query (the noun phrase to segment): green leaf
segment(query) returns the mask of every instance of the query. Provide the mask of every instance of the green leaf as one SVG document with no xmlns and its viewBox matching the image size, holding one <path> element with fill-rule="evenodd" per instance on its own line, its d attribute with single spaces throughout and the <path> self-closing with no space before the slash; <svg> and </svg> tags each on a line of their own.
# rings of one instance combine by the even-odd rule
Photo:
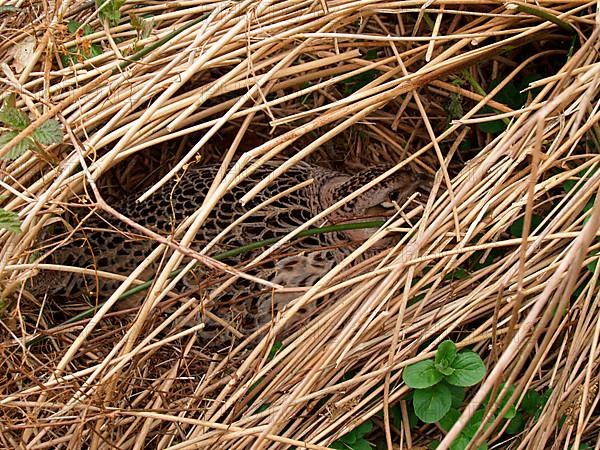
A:
<svg viewBox="0 0 600 450">
<path fill-rule="evenodd" d="M 460 412 L 457 409 L 453 408 L 448 411 L 448 412 L 439 422 L 440 427 L 446 432 L 448 432 L 456 422 L 460 416 Z"/>
<path fill-rule="evenodd" d="M 442 380 L 443 376 L 435 367 L 433 360 L 430 359 L 421 361 L 406 367 L 402 375 L 403 381 L 410 387 L 414 389 L 423 389 L 434 385 L 438 383 Z"/>
<path fill-rule="evenodd" d="M 517 413 L 509 422 L 505 431 L 506 431 L 507 434 L 512 435 L 519 433 L 524 430 L 525 420 L 522 414 Z"/>
<path fill-rule="evenodd" d="M 357 434 L 355 429 L 354 429 L 344 435 L 343 435 L 338 439 L 348 445 L 350 445 L 354 444 L 359 437 Z"/>
<path fill-rule="evenodd" d="M 95 0 L 98 10 L 100 19 L 103 20 L 106 18 L 112 23 L 118 22 L 121 18 L 120 9 L 124 4 L 126 0 Z"/>
<path fill-rule="evenodd" d="M 330 448 L 337 450 L 348 450 L 352 448 L 346 445 L 341 441 L 339 440 L 337 440 L 330 444 Z"/>
<path fill-rule="evenodd" d="M 520 217 L 514 221 L 509 230 L 511 235 L 514 237 L 522 237 L 524 224 L 524 217 Z M 532 215 L 531 221 L 530 232 L 534 230 L 543 221 L 542 217 L 536 215 Z"/>
<path fill-rule="evenodd" d="M 4 105 L 0 110 L 0 121 L 8 127 L 17 130 L 24 130 L 31 122 L 28 116 L 24 112 L 20 110 L 15 107 Z"/>
<path fill-rule="evenodd" d="M 522 91 L 528 88 L 531 83 L 545 78 L 541 75 L 536 73 L 532 73 L 523 77 L 518 84 L 518 90 Z M 541 91 L 541 87 L 535 87 L 527 92 L 531 92 L 534 97 Z M 521 95 L 526 97 L 527 93 L 525 92 L 521 92 Z"/>
<path fill-rule="evenodd" d="M 542 403 L 542 396 L 533 389 L 528 389 L 524 395 L 520 406 L 522 410 L 528 414 L 528 415 L 533 416 L 537 411 Z"/>
<path fill-rule="evenodd" d="M 8 5 L 2 5 L 4 6 L 0 6 L 0 15 L 1 13 L 10 12 L 16 12 L 20 11 L 20 9 L 16 7 Z"/>
<path fill-rule="evenodd" d="M 441 442 L 439 441 L 440 440 L 434 439 L 429 443 L 428 448 L 430 450 L 434 450 L 438 448 Z"/>
<path fill-rule="evenodd" d="M 17 158 L 27 151 L 30 147 L 32 143 L 30 138 L 25 138 L 16 145 L 5 155 L 0 159 L 5 160 L 13 160 Z M 19 131 L 10 131 L 5 133 L 0 136 L 0 150 L 6 144 L 11 141 L 14 137 L 18 135 Z"/>
<path fill-rule="evenodd" d="M 20 234 L 21 232 L 20 226 L 22 222 L 19 218 L 17 213 L 13 212 L 0 208 L 0 229 L 5 229 L 16 234 Z"/>
<path fill-rule="evenodd" d="M 575 179 L 571 179 L 567 180 L 563 183 L 563 188 L 566 192 L 570 192 L 575 186 L 579 181 L 579 179 L 584 178 L 590 178 L 598 169 L 597 165 L 596 167 L 589 167 L 581 171 L 576 175 Z M 584 182 L 579 185 L 581 186 Z"/>
<path fill-rule="evenodd" d="M 496 411 L 502 410 L 514 392 L 515 388 L 512 384 L 507 390 L 504 396 L 501 401 L 500 401 Z M 504 418 L 511 419 L 515 416 L 517 412 L 516 408 L 513 404 L 506 412 L 504 415 Z M 504 383 L 502 383 L 496 393 L 496 396 L 506 387 Z M 491 392 L 485 397 L 484 404 L 488 405 L 490 398 Z M 496 401 L 497 396 L 493 400 Z"/>
<path fill-rule="evenodd" d="M 598 258 L 597 258 L 586 265 L 589 271 L 594 272 L 596 271 L 596 269 L 598 262 Z M 598 250 L 597 250 L 590 252 L 590 256 L 594 256 L 598 255 Z"/>
<path fill-rule="evenodd" d="M 266 404 L 262 404 L 259 408 L 257 408 L 256 412 L 258 413 L 266 411 L 271 405 L 271 403 L 264 403 Z"/>
<path fill-rule="evenodd" d="M 356 428 L 355 429 L 356 432 L 359 437 L 363 437 L 371 432 L 373 428 L 373 423 L 371 420 L 367 420 L 360 425 Z"/>
<path fill-rule="evenodd" d="M 448 376 L 454 373 L 454 368 L 450 367 L 446 367 L 442 366 L 437 363 L 435 363 L 435 368 L 441 373 L 445 376 Z"/>
<path fill-rule="evenodd" d="M 407 412 L 409 424 L 409 428 L 412 429 L 416 428 L 419 422 L 419 418 L 415 415 L 414 408 L 407 408 Z M 401 415 L 400 418 L 401 420 Z"/>
<path fill-rule="evenodd" d="M 61 143 L 63 138 L 63 134 L 62 130 L 58 121 L 54 119 L 49 119 L 43 123 L 37 128 L 33 131 L 32 136 L 37 142 L 44 145 L 48 145 Z"/>
<path fill-rule="evenodd" d="M 352 450 L 371 450 L 372 447 L 368 441 L 364 439 L 359 439 L 351 446 Z"/>
<path fill-rule="evenodd" d="M 368 60 L 372 61 L 377 59 L 378 55 L 378 50 L 374 48 L 368 50 L 365 55 L 365 59 Z"/>
<path fill-rule="evenodd" d="M 272 360 L 276 355 L 283 347 L 283 345 L 281 341 L 276 341 L 271 348 L 268 356 L 268 360 Z"/>
<path fill-rule="evenodd" d="M 69 33 L 75 35 L 81 26 L 82 25 L 79 21 L 70 20 L 67 25 L 67 29 Z M 95 31 L 87 24 L 83 26 L 82 31 L 83 36 L 85 36 L 93 33 Z"/>
<path fill-rule="evenodd" d="M 436 366 L 441 372 L 440 367 L 444 368 L 450 368 L 457 355 L 457 350 L 456 346 L 454 342 L 450 340 L 445 340 L 439 345 L 435 355 L 435 360 Z M 449 375 L 449 374 L 442 371 L 445 375 Z"/>
<path fill-rule="evenodd" d="M 445 378 L 448 383 L 457 386 L 466 387 L 475 385 L 482 380 L 486 372 L 485 366 L 478 354 L 471 351 L 465 351 L 458 353 L 451 366 L 456 370 L 453 374 Z"/>
<path fill-rule="evenodd" d="M 512 81 L 505 86 L 494 96 L 493 100 L 506 105 L 513 109 L 518 109 L 522 107 L 527 99 L 526 95 L 522 94 Z M 507 125 L 501 120 L 495 120 L 490 122 L 480 123 L 479 127 L 484 133 L 497 134 L 503 131 Z M 489 92 L 499 85 L 503 78 L 499 77 L 491 82 L 488 88 L 488 92 Z M 493 114 L 498 112 L 488 106 L 486 106 L 481 109 L 482 114 Z"/>
<path fill-rule="evenodd" d="M 463 401 L 464 401 L 465 395 L 465 388 L 448 384 L 447 385 L 448 389 L 449 388 L 452 395 L 452 407 L 457 409 L 461 406 Z"/>
<path fill-rule="evenodd" d="M 470 439 L 476 435 L 485 414 L 485 409 L 478 409 L 472 416 L 469 420 L 467 424 L 461 432 Z"/>
<path fill-rule="evenodd" d="M 89 59 L 99 55 L 103 54 L 103 49 L 100 45 L 96 44 L 91 44 L 88 51 L 83 51 L 84 60 L 85 59 Z"/>
<path fill-rule="evenodd" d="M 471 440 L 470 438 L 466 436 L 462 433 L 460 433 L 455 440 L 451 443 L 450 448 L 452 450 L 462 450 L 466 449 Z"/>
<path fill-rule="evenodd" d="M 423 389 L 418 389 L 414 391 L 413 398 L 413 406 L 416 414 L 424 423 L 433 423 L 437 422 L 445 416 L 450 409 L 452 401 L 452 396 L 447 386 L 442 383 Z"/>
<path fill-rule="evenodd" d="M 400 406 L 396 403 L 397 404 L 393 404 L 390 408 L 390 415 L 392 422 L 392 423 L 396 428 L 400 428 L 402 421 L 402 415 Z M 410 413 L 409 415 L 409 425 L 412 429 L 413 425 L 410 422 Z M 412 409 L 408 409 L 409 413 Z M 416 416 L 412 416 L 415 418 L 416 420 Z M 381 416 L 383 419 L 383 414 Z"/>
</svg>

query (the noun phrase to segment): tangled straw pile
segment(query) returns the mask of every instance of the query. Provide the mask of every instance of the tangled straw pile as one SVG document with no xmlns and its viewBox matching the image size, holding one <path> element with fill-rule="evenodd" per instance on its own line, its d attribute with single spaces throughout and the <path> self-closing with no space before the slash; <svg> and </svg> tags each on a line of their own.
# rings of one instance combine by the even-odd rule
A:
<svg viewBox="0 0 600 450">
<path fill-rule="evenodd" d="M 1 98 L 27 114 L 32 122 L 1 148 L 0 204 L 14 229 L 0 229 L 0 269 L 2 344 L 0 447 L 9 448 L 158 448 L 322 448 L 368 419 L 378 425 L 369 438 L 405 449 L 427 445 L 433 438 L 442 440 L 439 449 L 447 449 L 488 394 L 510 384 L 515 387 L 508 403 L 520 404 L 527 389 L 552 392 L 539 418 L 528 420 L 523 432 L 506 439 L 502 414 L 496 411 L 488 428 L 481 427 L 470 449 L 484 443 L 518 449 L 572 448 L 598 440 L 600 301 L 598 285 L 599 171 L 600 18 L 595 1 L 542 0 L 533 5 L 483 0 L 402 1 L 340 0 L 126 2 L 107 0 L 100 15 L 94 2 L 9 1 L 0 6 Z M 278 319 L 260 344 L 248 351 L 239 347 L 209 363 L 196 337 L 199 295 L 180 298 L 166 292 L 170 273 L 179 267 L 182 255 L 174 254 L 163 265 L 137 314 L 113 308 L 120 294 L 137 283 L 142 264 L 91 318 L 57 328 L 36 346 L 26 342 L 52 326 L 47 312 L 58 308 L 49 300 L 32 298 L 25 281 L 41 268 L 36 246 L 41 230 L 64 210 L 78 205 L 111 210 L 100 182 L 132 161 L 171 163 L 146 190 L 142 200 L 199 156 L 221 160 L 224 169 L 198 213 L 181 226 L 173 238 L 186 247 L 227 187 L 264 162 L 278 156 L 288 159 L 272 179 L 301 159 L 343 158 L 348 168 L 383 162 L 414 165 L 435 177 L 430 195 L 395 217 L 359 251 L 396 229 L 405 231 L 397 246 L 360 265 L 342 264 L 309 289 Z M 482 382 L 469 391 L 459 420 L 447 434 L 434 425 L 409 426 L 408 388 L 402 381 L 403 367 L 432 356 L 439 343 L 448 338 L 481 354 L 489 371 Z M 291 316 L 317 296 L 326 300 L 308 323 L 288 338 L 273 359 L 267 355 Z M 528 86 L 526 106 L 513 107 L 498 93 L 534 72 L 542 76 Z M 32 133 L 50 118 L 60 121 L 65 136 L 60 144 L 42 145 Z M 509 125 L 493 134 L 484 133 L 477 124 L 502 119 Z M 171 241 L 163 238 L 150 258 L 161 258 Z M 220 293 L 212 291 L 203 299 L 207 310 Z M 139 178 L 141 170 L 129 163 L 126 176 Z M 29 151 L 18 151 L 22 139 L 34 139 Z M 62 314 L 71 317 L 82 309 L 68 304 Z M 391 424 L 390 410 L 400 405 L 397 424 Z"/>
</svg>

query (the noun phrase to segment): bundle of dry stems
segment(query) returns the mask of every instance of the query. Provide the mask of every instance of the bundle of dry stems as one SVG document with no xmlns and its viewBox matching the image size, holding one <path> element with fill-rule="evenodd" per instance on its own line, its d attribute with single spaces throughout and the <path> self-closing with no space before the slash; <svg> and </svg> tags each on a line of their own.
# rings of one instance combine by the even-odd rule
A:
<svg viewBox="0 0 600 450">
<path fill-rule="evenodd" d="M 0 5 L 1 99 L 14 95 L 16 106 L 28 114 L 33 123 L 0 149 L 0 207 L 19 214 L 21 233 L 0 229 L 0 270 L 2 342 L 0 448 L 158 448 L 323 448 L 367 419 L 379 425 L 372 438 L 391 448 L 419 448 L 438 438 L 445 450 L 487 395 L 507 384 L 516 386 L 510 403 L 518 404 L 528 389 L 553 391 L 538 420 L 530 420 L 521 434 L 505 438 L 501 413 L 470 444 L 519 449 L 575 448 L 598 441 L 599 316 L 598 262 L 600 206 L 586 207 L 600 189 L 599 152 L 600 18 L 595 1 L 541 0 L 534 5 L 482 0 L 397 1 L 337 0 L 125 2 L 116 21 L 99 12 L 95 2 L 12 1 Z M 347 170 L 383 162 L 394 164 L 391 173 L 409 164 L 432 176 L 431 195 L 410 203 L 345 261 L 304 292 L 272 325 L 260 343 L 248 350 L 242 345 L 222 355 L 205 355 L 197 338 L 197 311 L 216 302 L 223 287 L 203 295 L 177 296 L 166 289 L 183 256 L 177 252 L 164 261 L 138 311 L 119 311 L 118 296 L 137 283 L 144 267 L 174 246 L 187 247 L 227 188 L 273 157 L 287 161 L 245 197 L 246 201 L 297 161 L 343 161 Z M 29 295 L 26 280 L 45 267 L 36 248 L 41 231 L 65 210 L 78 207 L 111 211 L 103 180 L 111 173 L 120 180 L 144 178 L 147 168 L 170 167 L 155 176 L 140 202 L 189 164 L 220 161 L 223 167 L 202 207 L 169 237 L 158 240 L 155 251 L 128 277 L 103 272 L 124 282 L 91 317 L 55 329 L 48 316 L 53 301 Z M 403 367 L 432 356 L 438 344 L 448 338 L 484 357 L 488 371 L 483 381 L 469 391 L 460 421 L 446 434 L 435 425 L 408 426 L 407 386 L 401 381 Z M 64 142 L 7 158 L 18 142 L 51 117 L 62 122 Z M 317 297 L 327 301 L 288 339 L 273 359 L 267 356 L 294 314 Z M 527 105 L 515 110 L 496 94 L 526 74 L 543 73 L 529 85 Z M 383 237 L 399 230 L 403 232 L 396 245 L 358 266 L 351 261 Z M 503 119 L 509 126 L 495 135 L 484 133 L 478 124 Z M 222 271 L 207 247 L 199 263 Z M 400 426 L 390 424 L 390 407 L 400 404 Z M 321 225 L 320 216 L 283 239 L 290 242 L 300 230 Z M 450 118 L 448 104 L 461 105 L 463 114 Z M 511 236 L 510 227 L 523 222 L 522 236 Z M 26 344 L 52 327 L 52 331 L 37 345 Z M 62 310 L 67 317 L 81 310 L 71 304 Z M 278 245 L 265 249 L 259 260 L 277 251 Z M 568 180 L 576 182 L 574 189 L 562 189 Z"/>
</svg>

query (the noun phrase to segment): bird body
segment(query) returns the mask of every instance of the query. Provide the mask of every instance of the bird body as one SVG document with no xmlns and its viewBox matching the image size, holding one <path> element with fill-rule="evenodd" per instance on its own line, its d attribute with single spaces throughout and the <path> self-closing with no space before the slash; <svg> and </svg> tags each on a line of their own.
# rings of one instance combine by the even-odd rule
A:
<svg viewBox="0 0 600 450">
<path fill-rule="evenodd" d="M 302 162 L 295 165 L 269 184 L 247 204 L 239 202 L 248 191 L 271 174 L 281 163 L 272 161 L 265 164 L 229 189 L 206 219 L 191 245 L 192 250 L 200 251 L 222 231 L 247 213 L 245 218 L 225 233 L 212 250 L 212 254 L 240 247 L 249 243 L 283 236 L 309 220 L 337 201 L 361 187 L 388 168 L 379 166 L 353 176 Z M 74 223 L 78 228 L 68 243 L 57 248 L 49 257 L 52 263 L 113 272 L 128 276 L 157 245 L 153 240 L 141 236 L 128 226 L 103 213 L 90 216 L 83 225 Z M 164 185 L 145 201 L 137 203 L 136 196 L 129 196 L 112 207 L 141 226 L 163 235 L 170 235 L 176 227 L 200 208 L 219 169 L 219 165 L 193 165 L 179 178 Z M 337 232 L 313 236 L 300 240 L 298 246 L 305 252 L 278 260 L 257 274 L 287 287 L 310 286 L 326 273 L 346 255 L 335 247 L 357 238 L 356 232 Z M 391 200 L 402 200 L 417 189 L 419 177 L 410 171 L 403 170 L 353 200 L 327 218 L 332 221 L 348 221 L 369 214 L 371 209 Z M 33 279 L 32 293 L 43 293 L 56 297 L 94 296 L 100 300 L 111 294 L 121 282 L 67 272 L 48 272 Z M 239 290 L 228 296 L 230 307 L 223 320 L 237 320 L 244 333 L 248 333 L 271 318 L 274 312 L 270 294 L 256 295 L 257 286 L 246 283 L 236 283 L 233 288 Z M 241 309 L 230 306 L 236 303 L 235 298 L 242 298 Z M 314 181 L 294 191 L 295 186 L 308 180 Z M 239 257 L 227 261 L 233 265 L 240 261 Z M 284 304 L 291 298 L 287 295 L 281 297 Z M 287 191 L 291 192 L 276 199 L 271 199 Z M 256 208 L 265 202 L 267 206 Z M 191 284 L 189 277 L 186 284 Z"/>
</svg>

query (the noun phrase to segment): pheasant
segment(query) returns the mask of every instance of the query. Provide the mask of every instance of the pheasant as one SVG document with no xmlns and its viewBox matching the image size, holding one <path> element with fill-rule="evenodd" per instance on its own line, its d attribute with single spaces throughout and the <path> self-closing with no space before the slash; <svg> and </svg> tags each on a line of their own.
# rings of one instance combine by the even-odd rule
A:
<svg viewBox="0 0 600 450">
<path fill-rule="evenodd" d="M 254 212 L 225 235 L 211 251 L 217 253 L 257 241 L 283 236 L 347 195 L 357 190 L 390 167 L 377 166 L 352 176 L 344 173 L 301 162 L 290 168 L 245 205 L 239 202 L 243 195 L 277 168 L 281 163 L 272 161 L 265 164 L 226 193 L 210 214 L 190 247 L 198 252 L 225 228 L 249 210 L 304 181 L 314 179 L 313 183 L 285 195 Z M 67 243 L 50 254 L 48 262 L 127 275 L 154 249 L 156 243 L 135 233 L 131 228 L 104 214 L 99 213 L 88 218 Z M 180 179 L 167 183 L 144 202 L 136 202 L 136 196 L 128 197 L 112 206 L 138 224 L 166 236 L 200 207 L 219 169 L 219 165 L 195 165 L 188 168 Z M 283 258 L 257 272 L 258 276 L 287 287 L 311 286 L 347 255 L 347 244 L 368 238 L 372 230 L 353 230 L 315 235 L 301 239 L 294 244 L 300 254 Z M 257 292 L 262 288 L 245 280 L 238 280 L 215 306 L 213 313 L 227 321 L 242 334 L 250 333 L 271 320 L 274 314 L 295 296 L 288 294 L 278 295 L 273 302 L 271 292 Z M 407 169 L 397 172 L 328 216 L 328 221 L 336 223 L 379 214 L 393 206 L 392 200 L 401 202 L 419 188 L 421 176 Z M 104 299 L 116 289 L 121 282 L 67 272 L 46 271 L 33 278 L 30 292 L 56 298 L 89 298 Z M 200 336 L 204 339 L 218 339 L 222 343 L 233 337 L 216 323 L 208 323 Z M 239 255 L 226 261 L 232 265 L 241 262 Z M 183 282 L 189 286 L 194 281 L 189 278 Z M 56 238 L 64 230 L 54 230 Z"/>
</svg>

